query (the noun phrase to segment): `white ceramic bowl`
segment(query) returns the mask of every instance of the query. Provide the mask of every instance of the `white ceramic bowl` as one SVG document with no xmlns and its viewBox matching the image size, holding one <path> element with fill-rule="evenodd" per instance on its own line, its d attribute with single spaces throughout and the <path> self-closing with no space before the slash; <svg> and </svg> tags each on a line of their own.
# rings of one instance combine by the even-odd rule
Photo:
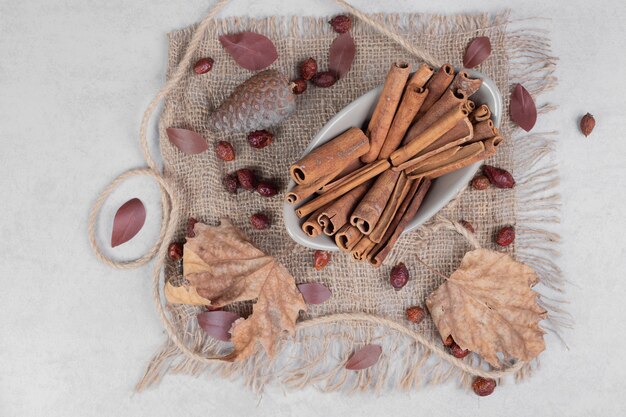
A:
<svg viewBox="0 0 626 417">
<path fill-rule="evenodd" d="M 403 233 L 411 231 L 428 220 L 446 205 L 472 179 L 482 162 L 473 165 L 443 176 L 433 181 L 433 183 L 416 215 Z M 348 105 L 337 114 L 323 127 L 306 148 L 304 154 L 306 154 L 318 146 L 335 137 L 352 127 L 364 128 L 365 123 L 372 115 L 382 89 L 382 85 L 366 93 Z M 310 200 L 311 196 L 298 205 L 284 204 L 284 213 L 285 225 L 289 234 L 294 241 L 309 248 L 326 250 L 331 251 L 338 250 L 333 238 L 323 235 L 313 238 L 309 237 L 302 231 L 301 226 L 305 219 L 299 219 L 295 213 L 295 208 Z M 501 93 L 493 81 L 477 71 L 462 69 L 473 77 L 482 78 L 483 82 L 481 87 L 471 98 L 478 105 L 487 104 L 491 110 L 494 123 L 499 128 L 503 107 Z M 296 184 L 291 180 L 287 188 L 291 190 Z"/>
</svg>

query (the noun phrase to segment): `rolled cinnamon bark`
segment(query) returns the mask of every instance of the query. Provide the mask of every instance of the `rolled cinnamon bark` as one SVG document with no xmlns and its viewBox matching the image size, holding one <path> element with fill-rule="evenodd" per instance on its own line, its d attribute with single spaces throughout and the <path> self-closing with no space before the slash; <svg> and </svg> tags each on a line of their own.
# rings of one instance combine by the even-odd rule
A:
<svg viewBox="0 0 626 417">
<path fill-rule="evenodd" d="M 455 127 L 442 136 L 436 141 L 421 152 L 415 157 L 398 166 L 393 168 L 395 170 L 412 170 L 428 159 L 444 151 L 469 142 L 473 136 L 473 126 L 468 119 L 463 119 L 455 125 Z"/>
<path fill-rule="evenodd" d="M 313 183 L 296 185 L 293 189 L 286 193 L 285 199 L 288 203 L 293 205 L 298 203 L 317 192 L 325 185 L 337 176 L 338 172 L 334 172 L 320 178 Z"/>
<path fill-rule="evenodd" d="M 376 244 L 370 240 L 367 236 L 363 236 L 359 241 L 354 247 L 351 252 L 354 260 L 361 261 L 365 260 Z"/>
<path fill-rule="evenodd" d="M 466 146 L 457 146 L 439 153 L 423 161 L 412 169 L 409 170 L 411 176 L 428 176 L 426 174 L 440 168 L 457 162 L 469 157 L 475 156 L 484 151 L 484 144 L 481 142 L 477 142 Z"/>
<path fill-rule="evenodd" d="M 467 117 L 468 114 L 461 103 L 458 106 L 452 109 L 442 117 L 404 146 L 393 152 L 390 158 L 393 165 L 397 166 L 411 159 L 430 145 L 454 127 L 461 120 Z"/>
<path fill-rule="evenodd" d="M 485 120 L 474 125 L 474 135 L 471 142 L 477 142 L 486 139 L 494 137 L 500 135 L 492 120 Z"/>
<path fill-rule="evenodd" d="M 429 91 L 427 96 L 418 113 L 417 117 L 419 118 L 426 113 L 450 86 L 454 78 L 454 68 L 449 64 L 445 64 L 432 76 L 425 86 Z"/>
<path fill-rule="evenodd" d="M 482 105 L 478 107 L 471 112 L 469 116 L 470 121 L 474 124 L 487 120 L 491 118 L 491 112 L 489 108 L 486 104 L 482 104 Z"/>
<path fill-rule="evenodd" d="M 390 167 L 390 163 L 386 160 L 381 160 L 370 164 L 348 175 L 345 182 L 311 200 L 296 210 L 296 214 L 301 218 L 313 212 L 346 193 L 380 174 L 385 171 Z"/>
<path fill-rule="evenodd" d="M 471 78 L 468 73 L 464 71 L 460 71 L 455 77 L 452 83 L 452 88 L 456 90 L 457 89 L 463 91 L 468 98 L 475 93 L 479 89 L 482 84 L 482 79 L 478 78 Z"/>
<path fill-rule="evenodd" d="M 318 223 L 318 218 L 322 212 L 326 207 L 323 207 L 318 210 L 309 216 L 301 226 L 302 229 L 305 234 L 310 237 L 315 237 L 319 236 L 322 232 L 322 226 Z"/>
<path fill-rule="evenodd" d="M 365 235 L 369 235 L 372 231 L 377 223 L 392 193 L 393 189 L 400 174 L 391 170 L 387 170 L 380 175 L 372 186 L 364 196 L 353 212 L 350 218 L 350 223 L 355 226 Z"/>
<path fill-rule="evenodd" d="M 471 100 L 467 99 L 469 100 L 466 100 L 465 105 L 466 110 L 470 113 L 475 109 L 475 102 Z"/>
<path fill-rule="evenodd" d="M 310 184 L 329 174 L 329 172 L 341 171 L 352 163 L 354 159 L 358 158 L 365 154 L 370 148 L 367 136 L 359 128 L 351 128 L 335 138 L 314 149 L 306 155 L 300 160 L 290 167 L 290 175 L 297 184 Z"/>
<path fill-rule="evenodd" d="M 318 221 L 322 228 L 323 233 L 329 236 L 331 236 L 341 229 L 344 225 L 349 223 L 349 218 L 354 209 L 370 187 L 372 181 L 369 181 L 357 187 L 339 198 L 324 208 L 318 218 Z"/>
<path fill-rule="evenodd" d="M 414 117 L 421 106 L 427 94 L 428 90 L 409 85 L 406 90 L 403 96 L 402 101 L 397 111 L 378 157 L 380 159 L 385 159 L 389 157 L 393 151 L 397 149 L 405 135 Z"/>
<path fill-rule="evenodd" d="M 422 203 L 425 196 L 430 187 L 431 183 L 430 179 L 423 179 L 421 182 L 417 181 L 415 183 L 420 185 L 417 191 L 406 206 L 404 210 L 399 209 L 397 214 L 384 237 L 369 253 L 367 259 L 374 267 L 379 267 L 384 261 L 409 223 L 415 216 Z"/>
<path fill-rule="evenodd" d="M 406 197 L 414 181 L 408 180 L 404 172 L 401 172 L 399 176 L 391 196 L 388 201 L 387 204 L 376 225 L 368 237 L 372 241 L 376 243 L 380 242 L 392 221 L 398 209 Z"/>
<path fill-rule="evenodd" d="M 368 126 L 366 133 L 370 140 L 370 149 L 361 157 L 362 163 L 370 163 L 377 159 L 389 130 L 401 98 L 408 77 L 410 72 L 410 66 L 406 63 L 394 63 L 389 71 L 382 91 Z"/>
<path fill-rule="evenodd" d="M 404 137 L 403 144 L 409 143 L 425 130 L 440 119 L 453 108 L 465 103 L 467 98 L 464 93 L 451 90 L 446 90 L 439 100 L 435 103 L 427 113 L 423 115 L 415 122 L 411 126 Z"/>
<path fill-rule="evenodd" d="M 411 77 L 408 82 L 407 87 L 408 88 L 412 86 L 419 88 L 423 88 L 434 73 L 434 69 L 430 65 L 426 64 L 421 64 L 415 72 Z"/>
<path fill-rule="evenodd" d="M 333 177 L 331 181 L 321 187 L 320 189 L 316 191 L 318 194 L 322 194 L 326 192 L 335 186 L 344 178 L 360 169 L 364 167 L 364 165 L 358 158 L 337 175 Z"/>
<path fill-rule="evenodd" d="M 363 236 L 361 232 L 355 227 L 349 224 L 345 224 L 335 235 L 335 241 L 340 250 L 344 252 L 351 252 L 355 246 Z"/>
</svg>

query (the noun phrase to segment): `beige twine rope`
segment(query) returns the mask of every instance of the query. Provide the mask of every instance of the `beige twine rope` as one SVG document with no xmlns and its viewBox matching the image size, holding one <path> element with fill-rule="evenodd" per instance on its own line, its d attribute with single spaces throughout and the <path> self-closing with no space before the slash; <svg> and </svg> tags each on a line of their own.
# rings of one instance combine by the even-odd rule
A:
<svg viewBox="0 0 626 417">
<path fill-rule="evenodd" d="M 159 171 L 156 163 L 150 154 L 147 136 L 147 127 L 156 107 L 177 85 L 187 72 L 194 53 L 198 47 L 211 21 L 230 0 L 218 0 L 195 30 L 186 51 L 175 72 L 146 109 L 140 126 L 140 143 L 148 168 L 129 170 L 118 177 L 100 193 L 90 213 L 88 228 L 89 237 L 92 248 L 97 257 L 106 264 L 117 269 L 127 269 L 139 267 L 156 257 L 152 274 L 153 296 L 159 316 L 169 337 L 179 350 L 189 357 L 201 363 L 210 364 L 221 360 L 221 357 L 203 356 L 193 351 L 186 346 L 165 311 L 161 297 L 160 288 L 161 275 L 167 253 L 168 242 L 173 238 L 178 222 L 180 207 L 172 186 Z M 129 261 L 119 261 L 112 259 L 103 253 L 95 237 L 95 227 L 101 207 L 111 193 L 124 181 L 134 176 L 150 176 L 156 180 L 160 188 L 162 204 L 161 229 L 156 243 L 148 252 L 139 258 Z M 387 327 L 407 336 L 428 349 L 442 360 L 472 375 L 497 379 L 520 370 L 526 363 L 521 361 L 503 370 L 487 370 L 472 366 L 453 356 L 423 335 L 391 320 L 373 314 L 361 313 L 338 313 L 315 318 L 298 323 L 297 329 L 300 330 L 326 324 L 345 321 L 364 322 Z M 427 52 L 411 45 L 398 35 L 361 12 L 343 0 L 334 0 L 339 4 L 379 32 L 392 39 L 408 51 L 425 62 L 437 67 L 441 65 L 437 59 Z M 475 247 L 479 247 L 477 240 L 460 223 L 441 218 L 445 226 L 456 231 L 466 238 Z"/>
</svg>

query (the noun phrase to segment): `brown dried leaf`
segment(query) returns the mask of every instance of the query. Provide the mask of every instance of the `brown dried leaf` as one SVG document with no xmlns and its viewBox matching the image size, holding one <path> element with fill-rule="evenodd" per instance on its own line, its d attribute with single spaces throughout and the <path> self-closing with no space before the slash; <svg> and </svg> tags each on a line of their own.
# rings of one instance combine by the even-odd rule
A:
<svg viewBox="0 0 626 417">
<path fill-rule="evenodd" d="M 145 223 L 146 213 L 145 207 L 141 200 L 133 198 L 122 205 L 116 212 L 113 223 L 111 239 L 111 247 L 116 247 L 132 239 L 141 229 Z"/>
<path fill-rule="evenodd" d="M 511 96 L 510 105 L 510 118 L 523 129 L 528 132 L 534 127 L 537 119 L 537 112 L 535 104 L 530 94 L 521 84 L 517 84 Z"/>
<path fill-rule="evenodd" d="M 359 370 L 367 368 L 377 363 L 379 359 L 382 352 L 382 347 L 378 345 L 372 344 L 368 344 L 363 347 L 355 352 L 348 360 L 345 365 L 345 368 L 349 370 Z"/>
<path fill-rule="evenodd" d="M 543 337 L 545 332 L 539 327 L 539 323 L 546 315 L 546 311 L 537 304 L 536 298 L 538 294 L 530 288 L 538 282 L 537 274 L 527 265 L 517 262 L 507 254 L 483 249 L 479 249 L 466 253 L 459 268 L 436 290 L 428 296 L 426 303 L 443 340 L 450 336 L 463 349 L 468 349 L 480 355 L 494 367 L 499 368 L 503 365 L 497 355 L 500 351 L 506 357 L 511 357 L 527 362 L 540 354 L 545 348 Z"/>
<path fill-rule="evenodd" d="M 210 305 L 211 304 L 210 300 L 204 298 L 199 295 L 194 287 L 191 287 L 182 285 L 177 287 L 172 285 L 170 282 L 166 282 L 164 289 L 164 294 L 167 301 L 172 304 L 206 305 Z"/>
<path fill-rule="evenodd" d="M 275 343 L 286 332 L 292 335 L 295 331 L 295 323 L 300 310 L 306 310 L 306 305 L 289 272 L 272 257 L 265 254 L 249 242 L 242 232 L 226 220 L 222 220 L 221 226 L 212 227 L 198 222 L 194 228 L 195 237 L 188 238 L 184 248 L 183 265 L 184 276 L 195 289 L 200 297 L 210 300 L 212 306 L 219 307 L 238 301 L 257 299 L 250 317 L 235 322 L 231 330 L 234 351 L 222 359 L 231 361 L 244 359 L 254 353 L 258 340 L 270 356 L 274 355 Z"/>
<path fill-rule="evenodd" d="M 463 60 L 464 67 L 469 68 L 473 68 L 479 65 L 483 62 L 490 56 L 491 52 L 491 45 L 489 37 L 476 37 L 467 46 Z"/>
<path fill-rule="evenodd" d="M 277 59 L 278 55 L 277 51 L 272 41 L 268 38 L 260 34 L 252 32 L 239 32 L 241 33 L 223 35 L 218 38 L 225 49 L 241 67 L 253 71 L 264 69 L 270 65 Z"/>
<path fill-rule="evenodd" d="M 338 78 L 343 78 L 349 71 L 353 62 L 356 52 L 355 42 L 349 33 L 343 33 L 336 38 L 332 43 L 329 52 L 329 69 L 337 74 Z"/>
<path fill-rule="evenodd" d="M 208 149 L 208 145 L 205 139 L 199 134 L 191 130 L 179 128 L 167 128 L 166 131 L 169 141 L 174 145 L 182 152 L 189 155 L 201 153 Z"/>
</svg>

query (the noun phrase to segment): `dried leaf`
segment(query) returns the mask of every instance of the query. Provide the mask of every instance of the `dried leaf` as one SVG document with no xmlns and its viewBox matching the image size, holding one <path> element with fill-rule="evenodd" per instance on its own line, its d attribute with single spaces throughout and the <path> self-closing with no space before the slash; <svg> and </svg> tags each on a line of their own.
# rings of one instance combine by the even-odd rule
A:
<svg viewBox="0 0 626 417">
<path fill-rule="evenodd" d="M 517 84 L 511 96 L 510 105 L 510 115 L 511 119 L 527 132 L 533 128 L 537 119 L 537 112 L 535 104 L 530 94 L 521 84 Z"/>
<path fill-rule="evenodd" d="M 300 310 L 306 310 L 306 305 L 291 276 L 284 266 L 252 245 L 242 233 L 227 220 L 222 220 L 221 226 L 211 227 L 198 222 L 194 227 L 195 238 L 188 238 L 184 247 L 183 264 L 183 274 L 200 296 L 209 300 L 214 307 L 219 307 L 238 301 L 257 299 L 253 307 L 253 313 L 246 319 L 237 320 L 233 325 L 231 332 L 234 351 L 222 359 L 231 361 L 244 359 L 255 352 L 257 340 L 264 347 L 270 357 L 274 354 L 276 341 L 286 332 L 292 335 L 295 331 L 295 324 Z"/>
<path fill-rule="evenodd" d="M 241 317 L 237 314 L 229 311 L 210 311 L 208 312 L 204 312 L 197 315 L 198 324 L 209 336 L 222 341 L 229 341 L 231 338 L 230 329 L 235 321 Z"/>
<path fill-rule="evenodd" d="M 182 152 L 188 155 L 202 153 L 208 149 L 208 145 L 205 139 L 199 134 L 191 130 L 179 128 L 167 128 L 166 131 L 169 141 L 174 145 Z"/>
<path fill-rule="evenodd" d="M 356 49 L 353 38 L 351 37 L 350 33 L 345 33 L 338 36 L 332 43 L 329 52 L 329 69 L 337 74 L 339 78 L 344 77 L 350 69 L 356 53 Z"/>
<path fill-rule="evenodd" d="M 490 56 L 491 52 L 491 45 L 489 37 L 476 37 L 469 43 L 466 49 L 465 54 L 463 59 L 464 67 L 469 68 L 474 68 L 482 63 Z"/>
<path fill-rule="evenodd" d="M 176 287 L 167 282 L 164 288 L 164 294 L 167 301 L 172 304 L 208 305 L 212 304 L 209 299 L 204 298 L 199 295 L 194 287 L 185 286 L 183 285 Z"/>
<path fill-rule="evenodd" d="M 229 34 L 220 36 L 219 39 L 225 49 L 241 67 L 253 71 L 264 69 L 270 65 L 277 59 L 278 55 L 276 48 L 270 39 L 257 33 L 251 32 L 241 32 L 236 34 Z"/>
<path fill-rule="evenodd" d="M 359 370 L 367 368 L 377 363 L 382 352 L 382 347 L 378 345 L 372 344 L 368 344 L 362 348 L 353 353 L 353 354 L 348 360 L 345 365 L 345 368 L 349 370 Z"/>
<path fill-rule="evenodd" d="M 530 288 L 539 280 L 532 268 L 516 261 L 508 254 L 482 249 L 467 252 L 459 268 L 436 290 L 427 297 L 426 303 L 443 340 L 450 336 L 463 349 L 468 349 L 480 355 L 493 366 L 499 369 L 502 365 L 497 354 L 502 353 L 505 358 L 510 357 L 529 362 L 545 349 L 543 337 L 544 332 L 539 326 L 539 321 L 546 316 L 546 311 L 537 304 L 536 298 L 538 294 Z"/>
<path fill-rule="evenodd" d="M 324 302 L 329 299 L 332 295 L 331 291 L 324 285 L 319 283 L 306 283 L 298 285 L 298 289 L 302 294 L 306 303 L 309 304 L 320 304 Z"/>
<path fill-rule="evenodd" d="M 141 200 L 133 198 L 122 205 L 116 212 L 113 223 L 111 239 L 111 246 L 114 247 L 118 246 L 132 239 L 141 229 L 145 223 L 146 213 L 145 207 Z"/>
</svg>

